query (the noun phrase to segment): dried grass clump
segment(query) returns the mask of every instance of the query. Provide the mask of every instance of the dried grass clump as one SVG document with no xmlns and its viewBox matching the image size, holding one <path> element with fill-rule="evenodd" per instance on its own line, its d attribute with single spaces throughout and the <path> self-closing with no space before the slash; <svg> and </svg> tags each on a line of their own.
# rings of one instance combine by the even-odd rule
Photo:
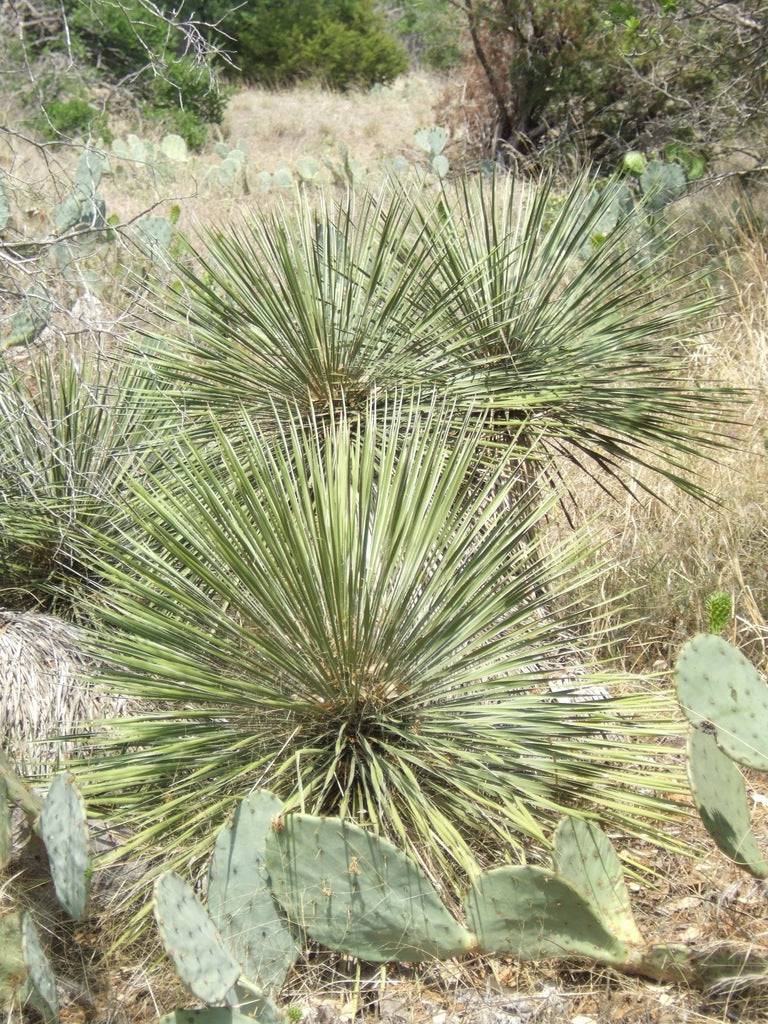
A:
<svg viewBox="0 0 768 1024">
<path fill-rule="evenodd" d="M 82 635 L 77 627 L 53 616 L 28 612 L 0 611 L 0 734 L 3 746 L 17 762 L 21 771 L 52 770 L 60 759 L 76 747 L 75 737 L 91 722 L 103 716 L 125 713 L 127 703 L 124 699 L 102 693 L 88 679 L 90 663 L 83 651 Z M 63 741 L 57 737 L 71 737 Z"/>
</svg>

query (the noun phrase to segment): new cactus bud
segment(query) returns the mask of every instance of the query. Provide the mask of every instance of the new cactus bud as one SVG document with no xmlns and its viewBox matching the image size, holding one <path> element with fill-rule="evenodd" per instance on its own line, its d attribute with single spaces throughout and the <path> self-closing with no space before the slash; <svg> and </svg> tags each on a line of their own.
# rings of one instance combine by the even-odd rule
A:
<svg viewBox="0 0 768 1024">
<path fill-rule="evenodd" d="M 710 633 L 715 634 L 719 634 L 724 630 L 731 618 L 733 613 L 733 607 L 730 595 L 721 591 L 717 591 L 710 595 L 707 601 L 708 627 Z"/>
</svg>

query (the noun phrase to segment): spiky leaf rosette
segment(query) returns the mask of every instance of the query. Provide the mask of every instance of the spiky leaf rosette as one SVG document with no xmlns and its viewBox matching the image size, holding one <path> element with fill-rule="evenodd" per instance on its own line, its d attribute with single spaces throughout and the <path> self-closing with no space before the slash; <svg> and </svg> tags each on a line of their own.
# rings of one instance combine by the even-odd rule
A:
<svg viewBox="0 0 768 1024">
<path fill-rule="evenodd" d="M 87 573 L 83 548 L 85 532 L 91 526 L 103 527 L 114 514 L 127 477 L 133 472 L 147 442 L 155 406 L 137 401 L 135 370 L 117 364 L 114 360 L 62 350 L 35 356 L 29 368 L 23 371 L 11 363 L 0 362 L 0 604 L 18 608 L 26 604 L 61 607 L 71 602 Z"/>
<path fill-rule="evenodd" d="M 306 415 L 326 404 L 345 402 L 347 408 L 362 407 L 374 392 L 410 385 L 436 385 L 455 376 L 460 365 L 452 359 L 452 344 L 439 320 L 440 302 L 424 305 L 425 263 L 414 205 L 407 195 L 352 193 L 335 203 L 303 197 L 268 211 L 257 211 L 225 230 L 210 230 L 177 261 L 181 287 L 177 294 L 162 294 L 157 303 L 160 324 L 146 342 L 149 370 L 166 385 L 162 400 L 192 412 L 214 410 L 222 423 L 239 423 L 241 408 L 258 421 L 272 420 L 274 401 L 289 402 Z"/>
<path fill-rule="evenodd" d="M 445 331 L 468 365 L 456 388 L 491 410 L 495 438 L 522 424 L 536 429 L 536 447 L 542 456 L 563 457 L 609 484 L 611 477 L 621 486 L 646 466 L 686 489 L 702 494 L 688 473 L 687 463 L 723 443 L 722 425 L 735 393 L 701 382 L 688 386 L 681 342 L 710 303 L 701 284 L 670 266 L 669 249 L 639 230 L 642 219 L 626 201 L 626 185 L 614 180 L 598 192 L 584 175 L 562 193 L 548 180 L 534 184 L 495 174 L 490 180 L 478 175 L 446 187 L 437 210 L 429 198 L 419 216 L 426 274 L 422 303 L 439 303 Z M 454 339 L 467 335 L 463 349 Z"/>
<path fill-rule="evenodd" d="M 586 802 L 624 830 L 654 834 L 654 821 L 672 812 L 657 792 L 676 786 L 660 747 L 648 739 L 666 723 L 667 699 L 643 693 L 582 702 L 551 693 L 546 681 L 561 675 L 565 628 L 578 625 L 574 592 L 591 572 L 578 539 L 543 558 L 529 537 L 547 508 L 505 468 L 491 472 L 476 452 L 484 422 L 457 419 L 455 409 L 396 403 L 391 407 L 305 425 L 290 420 L 278 442 L 251 428 L 249 444 L 233 446 L 220 432 L 217 452 L 188 440 L 170 456 L 168 471 L 134 487 L 131 530 L 108 548 L 101 570 L 110 583 L 94 610 L 102 619 L 95 647 L 111 687 L 158 704 L 152 715 L 113 721 L 112 739 L 83 769 L 90 799 L 138 830 L 133 846 L 148 846 L 172 865 L 204 854 L 232 803 L 255 786 L 266 786 L 310 813 L 338 813 L 371 827 L 453 879 L 475 865 L 475 851 L 516 846 L 526 835 L 545 845 L 548 826 L 565 807 Z M 546 611 L 556 603 L 563 615 L 556 623 Z"/>
<path fill-rule="evenodd" d="M 566 457 L 591 474 L 623 484 L 649 467 L 686 489 L 699 493 L 687 464 L 721 443 L 730 393 L 699 380 L 694 387 L 686 384 L 685 356 L 679 341 L 707 305 L 706 289 L 669 269 L 666 251 L 639 229 L 642 222 L 626 205 L 626 187 L 614 182 L 597 192 L 584 177 L 562 194 L 550 183 L 519 183 L 510 175 L 495 175 L 488 184 L 481 175 L 446 187 L 444 193 L 406 187 L 351 194 L 334 207 L 302 199 L 296 208 L 256 213 L 238 226 L 207 233 L 201 246 L 179 260 L 180 291 L 158 301 L 160 325 L 146 343 L 151 373 L 168 387 L 163 399 L 191 412 L 213 409 L 230 424 L 243 408 L 255 419 L 271 418 L 274 400 L 292 401 L 304 414 L 326 402 L 362 408 L 369 396 L 416 384 L 493 410 L 487 440 L 504 445 L 523 423 L 528 429 L 532 458 Z"/>
</svg>

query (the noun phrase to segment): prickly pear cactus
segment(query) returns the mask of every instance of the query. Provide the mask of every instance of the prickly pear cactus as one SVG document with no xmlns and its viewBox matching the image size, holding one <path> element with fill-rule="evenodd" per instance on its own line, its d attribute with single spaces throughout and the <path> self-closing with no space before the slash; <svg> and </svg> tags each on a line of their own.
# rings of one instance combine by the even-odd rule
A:
<svg viewBox="0 0 768 1024">
<path fill-rule="evenodd" d="M 58 900 L 69 916 L 78 922 L 85 917 L 91 872 L 88 829 L 84 803 L 71 775 L 62 773 L 54 779 L 45 798 L 40 819 L 40 833 L 46 848 L 51 875 Z"/>
<path fill-rule="evenodd" d="M 10 859 L 11 853 L 11 807 L 8 792 L 8 786 L 6 780 L 0 775 L 0 870 L 4 869 L 7 865 Z"/>
<path fill-rule="evenodd" d="M 7 756 L 0 749 L 0 777 L 5 785 L 9 800 L 20 807 L 31 821 L 36 821 L 42 810 L 43 803 L 39 796 L 30 789 L 21 779 L 16 772 Z"/>
<path fill-rule="evenodd" d="M 415 133 L 414 138 L 415 144 L 429 155 L 433 159 L 442 154 L 448 141 L 448 133 L 446 129 L 442 127 L 437 126 L 427 129 L 423 129 Z"/>
<path fill-rule="evenodd" d="M 237 1010 L 227 1007 L 211 1007 L 202 1009 L 178 1009 L 160 1018 L 159 1024 L 253 1024 L 255 1018 L 241 1013 Z"/>
<path fill-rule="evenodd" d="M 190 158 L 186 141 L 180 135 L 171 133 L 164 136 L 160 144 L 160 151 L 165 157 L 173 162 L 185 162 Z"/>
<path fill-rule="evenodd" d="M 166 951 L 174 963 L 179 976 L 193 994 L 206 1003 L 215 1005 L 226 1001 L 241 973 L 240 966 L 226 948 L 214 924 L 192 889 L 181 877 L 171 871 L 157 878 L 154 891 L 154 911 L 162 941 Z"/>
<path fill-rule="evenodd" d="M 768 878 L 768 862 L 762 855 L 750 825 L 750 814 L 744 780 L 734 762 L 720 750 L 713 736 L 698 729 L 692 729 L 688 742 L 688 770 L 691 789 L 697 809 L 705 827 L 720 850 L 739 866 L 758 878 Z"/>
<path fill-rule="evenodd" d="M 29 989 L 29 998 L 47 1022 L 59 1022 L 59 1007 L 55 975 L 49 960 L 44 950 L 36 927 L 30 915 L 25 913 L 22 918 L 22 952 L 27 971 L 27 982 Z"/>
<path fill-rule="evenodd" d="M 654 160 L 649 162 L 647 166 L 640 176 L 640 183 L 648 209 L 654 212 L 658 212 L 671 202 L 679 198 L 686 190 L 686 176 L 680 164 Z"/>
<path fill-rule="evenodd" d="M 19 308 L 0 328 L 0 352 L 19 345 L 30 344 L 36 340 L 49 323 L 53 307 L 53 301 L 48 291 L 41 284 L 34 284 L 26 294 Z"/>
<path fill-rule="evenodd" d="M 687 643 L 679 656 L 676 667 L 677 692 L 682 709 L 693 726 L 711 730 L 720 749 L 732 759 L 748 767 L 768 772 L 768 685 L 745 656 L 719 636 L 700 634 Z"/>
<path fill-rule="evenodd" d="M 641 944 L 643 939 L 635 921 L 621 863 L 614 847 L 602 831 L 595 824 L 573 817 L 565 817 L 555 831 L 553 856 L 556 873 L 573 887 L 591 906 L 611 933 L 628 944 Z"/>
<path fill-rule="evenodd" d="M 243 800 L 236 811 L 233 822 L 219 833 L 209 867 L 208 892 L 208 911 L 223 939 L 238 960 L 246 977 L 268 992 L 278 993 L 302 946 L 272 896 L 269 874 L 265 864 L 265 846 L 272 824 L 282 813 L 282 802 L 268 791 L 256 791 Z"/>
<path fill-rule="evenodd" d="M 10 1005 L 18 994 L 27 976 L 27 969 L 23 960 L 21 924 L 18 913 L 4 913 L 0 918 L 0 1014 L 4 1011 L 9 1015 L 0 1019 L 10 1019 Z"/>
<path fill-rule="evenodd" d="M 531 960 L 549 957 L 580 956 L 619 966 L 625 962 L 629 953 L 627 946 L 607 929 L 585 898 L 564 880 L 552 873 L 536 867 L 502 867 L 484 873 L 477 878 L 469 892 L 466 902 L 466 914 L 469 925 L 478 936 L 481 948 L 484 952 L 509 954 L 523 960 Z"/>
<path fill-rule="evenodd" d="M 352 824 L 338 819 L 292 813 L 275 825 L 268 839 L 266 862 L 276 896 L 291 920 L 324 946 L 374 962 L 398 961 L 417 962 L 434 958 L 451 958 L 473 949 L 476 939 L 454 920 L 419 867 L 393 845 Z"/>
<path fill-rule="evenodd" d="M 707 602 L 708 626 L 709 632 L 713 634 L 720 634 L 728 624 L 733 614 L 733 604 L 729 593 L 718 591 L 710 595 Z"/>
<path fill-rule="evenodd" d="M 137 245 L 154 261 L 161 261 L 169 251 L 172 241 L 174 228 L 170 221 L 162 217 L 150 215 L 145 215 L 136 222 L 135 229 Z"/>
</svg>

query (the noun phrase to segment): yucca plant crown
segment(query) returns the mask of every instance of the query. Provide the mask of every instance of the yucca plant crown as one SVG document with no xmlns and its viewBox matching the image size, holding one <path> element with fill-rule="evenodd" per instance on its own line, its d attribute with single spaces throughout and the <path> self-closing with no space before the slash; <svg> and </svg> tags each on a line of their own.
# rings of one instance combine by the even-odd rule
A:
<svg viewBox="0 0 768 1024">
<path fill-rule="evenodd" d="M 548 823 L 573 804 L 629 831 L 653 834 L 670 809 L 659 794 L 677 784 L 650 735 L 668 727 L 665 698 L 631 692 L 596 701 L 574 701 L 547 685 L 576 667 L 569 632 L 580 622 L 573 591 L 590 572 L 578 538 L 543 558 L 529 538 L 545 511 L 534 487 L 525 490 L 505 458 L 491 471 L 477 452 L 485 421 L 436 403 L 395 400 L 356 414 L 337 409 L 335 417 L 287 420 L 277 438 L 247 423 L 236 446 L 218 428 L 216 452 L 189 439 L 171 454 L 167 471 L 133 487 L 130 528 L 123 537 L 102 539 L 105 589 L 94 609 L 101 624 L 94 642 L 109 688 L 157 704 L 153 713 L 117 721 L 83 771 L 91 801 L 138 830 L 132 845 L 171 864 L 200 858 L 235 801 L 254 787 L 268 785 L 296 807 L 351 817 L 393 838 L 450 879 L 472 871 L 481 852 L 545 843 Z"/>
<path fill-rule="evenodd" d="M 45 606 L 66 604 L 79 589 L 82 576 L 87 575 L 86 531 L 115 517 L 116 503 L 128 479 L 146 453 L 154 406 L 136 402 L 137 371 L 109 358 L 63 349 L 37 353 L 24 369 L 10 362 L 0 363 L 0 603 L 6 607 Z"/>
</svg>

